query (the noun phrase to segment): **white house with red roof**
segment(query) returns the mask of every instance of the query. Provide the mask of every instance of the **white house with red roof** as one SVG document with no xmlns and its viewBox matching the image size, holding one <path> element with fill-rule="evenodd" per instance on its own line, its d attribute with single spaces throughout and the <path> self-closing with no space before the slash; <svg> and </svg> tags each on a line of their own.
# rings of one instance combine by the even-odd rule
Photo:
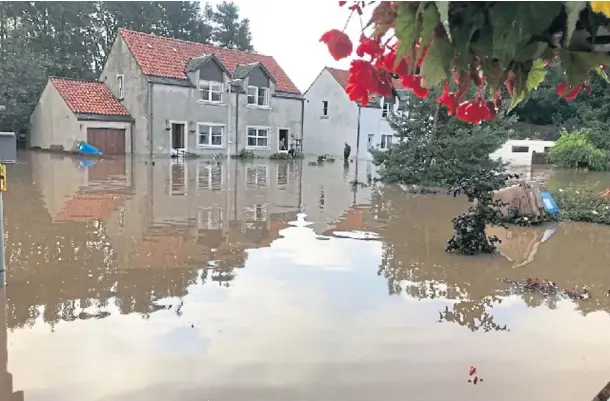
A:
<svg viewBox="0 0 610 401">
<path fill-rule="evenodd" d="M 325 67 L 304 94 L 305 100 L 304 129 L 307 134 L 303 141 L 303 147 L 307 153 L 318 154 L 329 154 L 342 157 L 345 142 L 352 147 L 352 156 L 362 159 L 370 158 L 369 148 L 387 149 L 394 139 L 394 133 L 386 118 L 390 110 L 398 111 L 400 104 L 398 94 L 391 98 L 385 98 L 373 97 L 371 102 L 367 106 L 363 106 L 358 102 L 351 101 L 345 91 L 349 74 L 349 71 Z M 403 88 L 399 81 L 395 79 L 394 86 L 398 89 Z"/>
<path fill-rule="evenodd" d="M 122 133 L 122 139 L 112 137 L 113 142 L 123 140 L 125 153 L 152 156 L 167 156 L 178 150 L 205 156 L 250 150 L 263 157 L 281 151 L 287 151 L 301 140 L 303 128 L 303 96 L 274 58 L 256 53 L 225 49 L 212 46 L 121 29 L 110 51 L 98 83 L 93 83 L 70 95 L 51 96 L 51 100 L 42 97 L 32 118 L 31 146 L 45 148 L 61 144 L 65 148 L 74 140 L 89 140 L 88 124 L 81 125 L 80 131 L 60 129 L 66 118 L 64 114 L 55 112 L 60 98 L 69 97 L 74 104 L 88 105 L 88 110 L 104 111 L 104 113 L 88 113 L 89 121 L 105 124 L 109 119 L 110 103 L 124 107 L 132 121 L 131 126 Z M 91 86 L 105 84 L 113 96 L 103 106 L 92 102 Z M 108 153 L 121 153 L 119 145 L 108 145 L 100 141 L 101 151 Z M 68 107 L 74 114 L 80 112 Z"/>
</svg>

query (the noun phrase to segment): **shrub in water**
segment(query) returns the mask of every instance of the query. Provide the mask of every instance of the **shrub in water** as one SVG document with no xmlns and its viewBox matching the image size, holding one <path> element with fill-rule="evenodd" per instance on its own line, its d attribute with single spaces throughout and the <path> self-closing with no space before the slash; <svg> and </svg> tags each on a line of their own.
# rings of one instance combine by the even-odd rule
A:
<svg viewBox="0 0 610 401">
<path fill-rule="evenodd" d="M 457 216 L 452 221 L 455 234 L 448 242 L 446 251 L 472 255 L 480 253 L 492 253 L 496 250 L 495 243 L 501 242 L 497 236 L 487 236 L 485 229 L 487 225 L 493 225 L 506 227 L 503 221 L 503 217 L 499 209 L 503 204 L 499 201 L 494 201 L 493 192 L 506 186 L 506 181 L 517 176 L 499 172 L 491 169 L 481 169 L 475 174 L 467 176 L 459 180 L 449 192 L 455 196 L 461 194 L 466 195 L 471 204 L 467 212 Z"/>
</svg>

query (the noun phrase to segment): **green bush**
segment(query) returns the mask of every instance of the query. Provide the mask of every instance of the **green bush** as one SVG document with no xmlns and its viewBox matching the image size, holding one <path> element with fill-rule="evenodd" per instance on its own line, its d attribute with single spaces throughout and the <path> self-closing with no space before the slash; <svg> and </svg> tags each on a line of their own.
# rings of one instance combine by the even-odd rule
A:
<svg viewBox="0 0 610 401">
<path fill-rule="evenodd" d="M 591 141 L 587 130 L 577 130 L 570 133 L 564 130 L 555 145 L 549 153 L 549 160 L 553 163 L 560 167 L 575 169 L 585 169 L 593 171 L 606 171 L 608 168 L 608 160 L 605 152 L 597 148 Z"/>
<path fill-rule="evenodd" d="M 560 211 L 559 218 L 562 220 L 567 220 L 587 222 L 610 225 L 610 199 L 606 198 L 591 190 L 572 187 L 552 190 L 551 193 Z"/>
</svg>

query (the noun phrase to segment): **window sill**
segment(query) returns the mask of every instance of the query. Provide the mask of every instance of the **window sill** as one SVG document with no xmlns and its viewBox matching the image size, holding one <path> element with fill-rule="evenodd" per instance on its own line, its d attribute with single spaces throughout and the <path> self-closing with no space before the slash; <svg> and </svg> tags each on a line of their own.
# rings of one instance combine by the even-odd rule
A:
<svg viewBox="0 0 610 401">
<path fill-rule="evenodd" d="M 329 119 L 329 116 L 320 116 L 320 119 L 324 119 L 325 120 Z"/>
<path fill-rule="evenodd" d="M 216 102 L 202 100 L 198 100 L 197 103 L 205 105 L 218 106 L 222 107 L 226 107 L 228 103 Z"/>
<path fill-rule="evenodd" d="M 269 106 L 261 106 L 248 104 L 246 107 L 246 108 L 253 109 L 262 110 L 271 111 L 271 107 Z"/>
<path fill-rule="evenodd" d="M 245 150 L 270 150 L 270 147 L 264 147 L 250 146 L 246 146 Z"/>
<path fill-rule="evenodd" d="M 225 149 L 225 146 L 223 145 L 197 145 L 197 148 L 200 149 Z"/>
</svg>

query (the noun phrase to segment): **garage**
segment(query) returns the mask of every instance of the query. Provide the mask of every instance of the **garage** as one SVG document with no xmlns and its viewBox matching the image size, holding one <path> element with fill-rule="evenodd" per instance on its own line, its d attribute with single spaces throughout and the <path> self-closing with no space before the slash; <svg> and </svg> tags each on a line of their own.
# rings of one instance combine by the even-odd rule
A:
<svg viewBox="0 0 610 401">
<path fill-rule="evenodd" d="M 125 144 L 126 143 L 125 136 L 125 129 L 109 128 L 87 128 L 87 137 L 86 142 L 90 145 L 95 147 L 101 151 L 105 155 L 123 155 L 126 153 Z"/>
</svg>

